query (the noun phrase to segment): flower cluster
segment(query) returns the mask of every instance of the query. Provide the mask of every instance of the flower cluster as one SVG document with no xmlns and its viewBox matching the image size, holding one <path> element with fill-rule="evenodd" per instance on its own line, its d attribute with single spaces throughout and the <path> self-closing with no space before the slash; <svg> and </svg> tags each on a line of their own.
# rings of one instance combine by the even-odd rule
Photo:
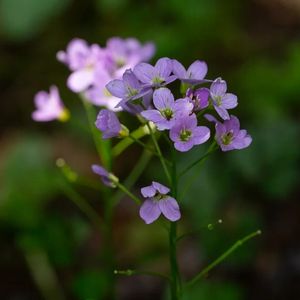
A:
<svg viewBox="0 0 300 300">
<path fill-rule="evenodd" d="M 218 121 L 214 118 L 216 125 L 216 140 L 223 151 L 246 148 L 251 142 L 251 138 L 245 130 L 239 131 L 239 124 L 234 126 L 229 124 L 236 124 L 238 121 L 236 117 L 229 115 L 228 110 L 234 108 L 238 105 L 237 96 L 231 93 L 227 93 L 227 84 L 225 80 L 218 78 L 214 80 L 205 79 L 208 69 L 206 62 L 197 60 L 186 70 L 182 64 L 174 59 L 160 58 L 154 66 L 147 63 L 139 63 L 132 69 L 127 69 L 124 73 L 122 79 L 116 79 L 109 82 L 106 86 L 110 94 L 120 99 L 117 107 L 122 107 L 126 111 L 139 114 L 145 119 L 154 123 L 158 131 L 169 130 L 169 137 L 178 151 L 183 152 L 188 151 L 196 145 L 205 143 L 210 137 L 210 129 L 200 124 L 206 120 L 201 118 L 204 112 L 214 110 L 223 121 Z M 166 86 L 176 80 L 181 81 L 181 86 L 186 89 L 181 98 L 176 99 L 170 89 Z M 109 123 L 103 131 L 104 135 L 110 134 L 114 130 L 109 128 Z M 208 88 L 202 85 L 210 85 Z"/>
<path fill-rule="evenodd" d="M 186 69 L 179 61 L 165 57 L 160 59 L 153 65 L 146 63 L 154 54 L 154 46 L 150 43 L 143 45 L 135 39 L 131 38 L 127 39 L 112 38 L 107 41 L 106 47 L 102 48 L 95 44 L 89 45 L 84 40 L 78 39 L 72 40 L 67 47 L 66 51 L 58 51 L 57 59 L 67 65 L 71 72 L 66 85 L 73 91 L 83 96 L 85 100 L 102 107 L 95 121 L 95 126 L 102 134 L 103 139 L 128 137 L 144 146 L 138 137 L 133 136 L 127 128 L 119 120 L 116 112 L 122 110 L 136 116 L 143 126 L 146 123 L 155 141 L 155 130 L 162 132 L 167 132 L 167 137 L 177 151 L 186 152 L 196 146 L 207 142 L 211 136 L 211 132 L 208 126 L 211 121 L 215 126 L 214 143 L 217 143 L 222 151 L 226 151 L 247 148 L 253 140 L 246 130 L 240 129 L 240 122 L 236 116 L 230 115 L 228 111 L 238 106 L 237 95 L 227 92 L 227 82 L 221 78 L 211 80 L 206 78 L 208 70 L 207 64 L 203 61 L 197 60 Z M 153 181 L 151 185 L 141 189 L 142 196 L 146 199 L 140 208 L 140 216 L 148 224 L 152 223 L 162 214 L 171 221 L 177 221 L 181 216 L 179 206 L 176 200 L 167 194 L 171 191 L 166 186 Z M 57 87 L 52 86 L 49 93 L 39 92 L 35 97 L 35 104 L 37 108 L 32 115 L 33 119 L 37 121 L 66 120 L 69 115 L 61 100 Z M 110 187 L 122 187 L 117 177 L 98 165 L 92 165 L 93 172 L 100 176 L 103 183 Z M 180 97 L 173 89 L 176 85 L 175 81 L 180 82 Z M 160 150 L 156 150 L 156 155 L 161 156 Z"/>
<path fill-rule="evenodd" d="M 76 93 L 81 93 L 85 99 L 95 105 L 107 107 L 111 110 L 122 110 L 121 106 L 116 107 L 120 100 L 109 92 L 106 87 L 107 83 L 114 79 L 121 79 L 124 72 L 128 69 L 133 68 L 137 63 L 148 61 L 154 55 L 155 49 L 153 43 L 147 43 L 143 45 L 137 40 L 133 38 L 123 39 L 115 37 L 108 40 L 105 47 L 101 47 L 97 44 L 90 45 L 84 40 L 76 38 L 69 43 L 66 50 L 57 52 L 57 59 L 68 67 L 71 73 L 67 81 L 67 85 L 69 89 Z M 64 108 L 56 87 L 51 87 L 50 94 L 46 94 L 43 90 L 36 95 L 35 102 L 36 110 L 32 116 L 35 121 L 51 121 L 57 119 L 59 120 L 66 119 L 66 115 L 61 114 Z"/>
<path fill-rule="evenodd" d="M 105 106 L 111 109 L 115 109 L 116 104 L 119 102 L 117 98 L 110 94 L 105 87 L 107 83 L 113 79 L 121 78 L 125 70 L 132 68 L 140 62 L 149 60 L 153 55 L 155 50 L 153 44 L 149 43 L 142 45 L 135 39 L 131 38 L 127 39 L 116 38 L 112 38 L 107 41 L 106 47 L 102 48 L 96 44 L 88 45 L 85 40 L 77 39 L 72 40 L 67 47 L 66 51 L 58 51 L 57 56 L 58 60 L 69 66 L 71 73 L 67 81 L 67 86 L 73 91 L 77 93 L 83 93 L 89 101 L 98 106 Z"/>
<path fill-rule="evenodd" d="M 235 108 L 238 104 L 237 96 L 227 92 L 227 82 L 220 78 L 210 80 L 205 78 L 208 68 L 206 63 L 198 60 L 191 64 L 187 70 L 177 60 L 166 58 L 160 58 L 154 66 L 146 63 L 139 63 L 134 68 L 126 70 L 121 79 L 114 79 L 105 86 L 110 94 L 120 99 L 117 107 L 121 107 L 125 111 L 142 116 L 148 122 L 152 122 L 158 131 L 169 131 L 169 138 L 174 144 L 175 149 L 181 152 L 185 152 L 197 145 L 205 143 L 210 137 L 210 128 L 201 124 L 207 120 L 215 124 L 215 141 L 223 151 L 247 148 L 253 140 L 246 130 L 240 130 L 240 124 L 238 118 L 229 114 L 228 110 Z M 145 187 L 141 189 L 142 196 L 146 199 L 140 208 L 140 217 L 148 224 L 152 223 L 162 214 L 171 221 L 177 221 L 181 216 L 179 206 L 176 200 L 167 194 L 171 191 L 167 187 L 157 182 L 152 182 L 152 185 Z M 106 110 L 101 110 L 96 121 L 96 126 L 102 133 L 103 138 L 115 137 L 120 136 L 122 126 L 114 112 Z M 181 90 L 185 92 L 181 97 L 176 99 L 173 93 L 167 86 L 178 79 L 181 83 Z M 205 112 L 215 111 L 221 121 L 212 115 Z"/>
</svg>

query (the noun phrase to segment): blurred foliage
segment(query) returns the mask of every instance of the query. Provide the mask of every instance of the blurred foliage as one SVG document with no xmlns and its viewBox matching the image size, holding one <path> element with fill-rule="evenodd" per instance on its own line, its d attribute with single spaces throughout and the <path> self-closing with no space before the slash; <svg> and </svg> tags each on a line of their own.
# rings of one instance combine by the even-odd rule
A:
<svg viewBox="0 0 300 300">
<path fill-rule="evenodd" d="M 57 192 L 57 186 L 55 182 L 57 178 L 57 174 L 54 168 L 54 164 L 51 158 L 51 149 L 48 141 L 40 136 L 32 136 L 28 135 L 23 137 L 14 145 L 9 150 L 3 164 L 2 174 L 4 174 L 1 187 L 0 213 L 1 219 L 12 226 L 22 230 L 34 227 L 40 222 L 43 217 L 43 209 L 48 201 L 52 199 Z"/>
<path fill-rule="evenodd" d="M 43 28 L 48 25 L 49 21 L 54 17 L 62 12 L 70 2 L 70 0 L 48 0 L 44 1 L 36 0 L 0 0 L 0 17 L 2 28 L 2 33 L 11 40 L 22 41 L 31 38 L 40 33 Z"/>
<path fill-rule="evenodd" d="M 253 137 L 253 143 L 248 150 L 225 153 L 215 152 L 203 166 L 198 166 L 182 178 L 179 192 L 185 218 L 179 231 L 199 230 L 192 238 L 196 259 L 188 257 L 187 270 L 205 265 L 228 248 L 238 239 L 258 228 L 266 229 L 264 244 L 271 243 L 270 252 L 263 253 L 259 243 L 251 242 L 242 247 L 216 270 L 211 279 L 207 279 L 186 294 L 185 299 L 235 300 L 239 299 L 266 299 L 281 300 L 272 289 L 282 288 L 287 299 L 295 300 L 292 290 L 274 280 L 277 274 L 288 277 L 277 266 L 290 259 L 287 254 L 289 249 L 299 249 L 295 237 L 299 232 L 290 225 L 298 222 L 299 212 L 295 220 L 278 221 L 273 215 L 274 211 L 281 215 L 280 208 L 285 207 L 293 211 L 295 194 L 299 195 L 298 179 L 300 174 L 300 127 L 299 123 L 300 63 L 299 23 L 283 25 L 282 18 L 285 14 L 291 21 L 294 13 L 299 15 L 299 11 L 281 13 L 282 7 L 270 1 L 174 0 L 159 1 L 115 0 L 64 1 L 54 0 L 0 0 L 0 38 L 4 47 L 0 49 L 1 60 L 1 100 L 1 132 L 5 151 L 1 152 L 0 214 L 2 254 L 0 262 L 5 269 L 14 266 L 15 254 L 26 258 L 18 264 L 22 267 L 1 275 L 14 277 L 19 272 L 27 279 L 27 268 L 40 291 L 60 297 L 54 290 L 65 289 L 70 299 L 103 299 L 108 283 L 99 258 L 101 240 L 96 239 L 89 223 L 66 198 L 61 195 L 58 184 L 61 179 L 54 165 L 57 153 L 52 144 L 59 143 L 59 151 L 76 164 L 75 170 L 87 170 L 96 157 L 87 133 L 82 127 L 83 119 L 80 103 L 76 103 L 76 97 L 66 89 L 65 83 L 68 72 L 55 61 L 55 53 L 66 45 L 71 38 L 78 37 L 103 44 L 109 36 L 135 36 L 143 41 L 153 40 L 157 47 L 157 56 L 177 57 L 187 65 L 195 59 L 205 59 L 209 66 L 209 77 L 223 76 L 228 82 L 229 90 L 238 94 L 240 105 L 237 109 L 242 128 L 247 128 Z M 155 261 L 155 266 L 164 270 L 168 267 L 163 261 L 168 252 L 163 221 L 145 227 L 130 206 L 121 206 L 117 212 L 114 225 L 117 250 L 117 265 L 125 268 L 133 266 L 151 268 L 150 261 Z M 63 98 L 75 117 L 66 127 L 56 124 L 33 124 L 29 117 L 33 107 L 32 98 L 36 90 L 45 88 L 54 82 L 61 87 Z M 164 180 L 158 161 L 153 159 L 136 188 L 152 180 Z M 131 284 L 120 277 L 120 300 L 123 294 L 135 295 L 141 285 L 134 277 Z M 178 154 L 179 170 L 205 152 L 205 146 L 189 152 L 187 156 Z M 135 159 L 125 155 L 125 161 L 120 159 L 116 168 L 118 173 L 127 174 Z M 25 293 L 29 284 L 25 282 L 23 286 L 11 289 L 0 297 L 10 299 L 19 290 Z M 258 273 L 241 283 L 239 275 L 243 267 Z M 40 283 L 35 277 L 42 270 L 50 281 Z M 89 199 L 97 199 L 98 194 L 82 189 Z M 207 224 L 223 219 L 213 230 L 207 230 Z M 265 269 L 255 270 L 261 255 Z M 153 299 L 157 294 L 146 293 L 140 299 Z M 258 287 L 265 287 L 252 298 L 249 294 Z M 58 135 L 65 136 L 66 144 L 56 141 Z M 291 241 L 280 232 L 293 232 Z M 97 210 L 101 213 L 101 203 L 94 201 Z M 83 154 L 82 147 L 89 152 Z M 29 294 L 28 299 L 36 298 Z"/>
</svg>

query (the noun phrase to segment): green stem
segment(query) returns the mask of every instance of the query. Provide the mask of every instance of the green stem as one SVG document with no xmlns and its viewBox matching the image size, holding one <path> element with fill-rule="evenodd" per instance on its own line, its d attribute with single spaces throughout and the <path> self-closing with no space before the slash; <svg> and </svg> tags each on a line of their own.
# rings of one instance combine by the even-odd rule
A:
<svg viewBox="0 0 300 300">
<path fill-rule="evenodd" d="M 113 147 L 112 151 L 112 155 L 115 157 L 119 156 L 119 155 L 124 151 L 131 145 L 135 142 L 136 142 L 143 137 L 150 134 L 147 126 L 143 125 L 134 131 L 129 134 L 131 135 L 123 139 Z"/>
<path fill-rule="evenodd" d="M 158 153 L 154 151 L 154 149 L 150 147 L 146 144 L 142 142 L 139 139 L 135 138 L 131 133 L 128 137 L 141 146 L 145 149 L 152 153 L 154 155 L 159 157 Z M 171 162 L 165 159 L 166 163 L 168 163 L 170 166 Z"/>
<path fill-rule="evenodd" d="M 80 95 L 83 105 L 85 109 L 88 121 L 88 122 L 92 135 L 96 149 L 104 167 L 110 171 L 112 163 L 111 159 L 110 140 L 104 140 L 102 139 L 100 131 L 96 128 L 95 124 L 96 118 L 96 112 L 94 108 L 91 103 L 87 101 L 83 95 Z"/>
<path fill-rule="evenodd" d="M 29 270 L 34 281 L 41 294 L 43 299 L 48 300 L 56 299 L 58 300 L 62 300 L 66 299 L 64 295 L 62 287 L 58 278 L 49 260 L 49 258 L 45 250 L 37 246 L 32 249 L 27 249 L 26 245 L 21 245 Z"/>
<path fill-rule="evenodd" d="M 181 298 L 182 291 L 180 274 L 177 259 L 177 222 L 170 222 L 169 241 L 170 263 L 171 273 L 171 300 L 177 300 Z M 175 151 L 173 148 L 172 153 L 172 161 L 173 165 L 172 172 L 171 188 L 172 196 L 177 200 L 177 176 Z"/>
<path fill-rule="evenodd" d="M 132 276 L 135 275 L 147 275 L 151 276 L 160 277 L 164 279 L 169 281 L 171 280 L 169 276 L 156 272 L 151 271 L 135 270 L 127 269 L 129 270 L 115 270 L 114 273 L 116 275 Z"/>
<path fill-rule="evenodd" d="M 199 227 L 201 228 L 201 229 L 185 233 L 177 237 L 177 242 L 178 242 L 183 239 L 187 237 L 201 233 L 203 229 L 205 229 L 210 230 L 210 231 L 214 229 L 216 225 L 221 224 L 223 223 L 222 219 L 220 219 L 216 222 L 214 223 L 210 223 L 207 225 Z"/>
<path fill-rule="evenodd" d="M 64 193 L 90 220 L 96 227 L 96 228 L 101 229 L 103 228 L 103 224 L 102 220 L 97 213 L 83 197 L 78 193 L 67 183 L 63 184 L 61 184 L 61 188 Z"/>
<path fill-rule="evenodd" d="M 141 175 L 148 164 L 153 154 L 146 150 L 144 150 L 139 159 L 132 170 L 129 175 L 124 182 L 124 185 L 129 191 L 131 188 L 135 183 Z M 118 190 L 113 197 L 112 200 L 113 205 L 116 205 L 121 198 L 124 194 L 121 190 Z"/>
<path fill-rule="evenodd" d="M 193 285 L 199 280 L 206 276 L 210 270 L 211 270 L 223 261 L 231 254 L 246 242 L 251 239 L 261 234 L 261 230 L 258 230 L 254 232 L 241 239 L 234 243 L 231 247 L 215 260 L 205 268 L 197 275 L 190 281 L 186 284 L 186 287 L 189 287 Z"/>
<path fill-rule="evenodd" d="M 141 200 L 132 193 L 122 184 L 118 182 L 114 182 L 114 183 L 122 192 L 126 194 L 138 205 L 142 204 L 141 203 Z"/>
<path fill-rule="evenodd" d="M 200 157 L 200 158 L 196 160 L 188 166 L 182 171 L 180 172 L 179 177 L 182 177 L 184 175 L 191 169 L 196 165 L 202 163 L 207 159 L 210 154 L 214 152 L 217 148 L 216 146 L 216 142 L 214 141 L 210 146 L 204 155 Z"/>
<path fill-rule="evenodd" d="M 160 160 L 166 176 L 170 184 L 171 182 L 171 177 L 168 169 L 166 163 L 159 146 L 154 134 L 154 132 L 148 122 L 147 124 L 148 128 L 154 145 L 158 154 L 158 156 Z"/>
</svg>

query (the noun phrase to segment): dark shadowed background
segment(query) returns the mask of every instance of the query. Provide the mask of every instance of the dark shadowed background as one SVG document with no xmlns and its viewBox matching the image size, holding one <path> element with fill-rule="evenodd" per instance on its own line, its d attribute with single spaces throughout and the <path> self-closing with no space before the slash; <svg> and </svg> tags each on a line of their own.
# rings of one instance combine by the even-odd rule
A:
<svg viewBox="0 0 300 300">
<path fill-rule="evenodd" d="M 180 265 L 185 278 L 189 278 L 238 239 L 259 228 L 264 234 L 242 247 L 192 289 L 184 299 L 236 300 L 240 299 L 259 300 L 297 300 L 300 294 L 300 205 L 299 201 L 300 145 L 299 109 L 300 105 L 300 2 L 296 0 L 162 0 L 136 1 L 130 0 L 0 0 L 0 102 L 0 298 L 12 300 L 22 299 L 104 299 L 109 280 L 102 268 L 102 237 L 79 210 L 59 189 L 60 174 L 55 165 L 56 158 L 62 157 L 79 173 L 96 180 L 90 172 L 90 165 L 98 160 L 90 137 L 73 119 L 85 122 L 85 116 L 77 96 L 65 87 L 68 70 L 55 59 L 56 51 L 63 49 L 72 38 L 79 37 L 103 45 L 110 36 L 135 37 L 143 41 L 153 41 L 157 48 L 156 58 L 166 56 L 180 60 L 187 66 L 196 59 L 206 60 L 209 67 L 208 78 L 221 76 L 228 81 L 229 89 L 239 96 L 239 106 L 235 111 L 240 117 L 243 128 L 247 128 L 253 138 L 253 144 L 245 151 L 214 154 L 205 164 L 194 169 L 182 184 L 187 184 L 193 179 L 193 185 L 182 201 L 183 221 L 180 232 L 199 229 L 199 233 L 179 242 Z M 136 268 L 147 269 L 155 267 L 163 271 L 168 270 L 166 233 L 159 223 L 147 226 L 139 219 L 136 207 L 125 197 L 118 206 L 113 226 L 116 263 L 119 269 Z M 57 122 L 44 124 L 32 122 L 33 98 L 36 91 L 47 88 L 53 83 L 59 86 L 63 100 L 75 117 L 65 125 Z M 166 289 L 163 281 L 150 277 L 117 277 L 117 299 L 165 299 Z M 133 147 L 116 163 L 114 171 L 123 179 L 132 168 L 141 149 Z M 137 193 L 140 186 L 155 178 L 159 181 L 160 167 L 157 160 L 152 161 L 132 191 Z M 103 200 L 91 189 L 76 187 L 101 214 Z M 196 158 L 200 150 L 195 149 L 186 156 L 178 155 L 182 163 Z M 211 230 L 206 229 L 208 224 L 216 222 L 220 217 L 224 222 Z"/>
</svg>

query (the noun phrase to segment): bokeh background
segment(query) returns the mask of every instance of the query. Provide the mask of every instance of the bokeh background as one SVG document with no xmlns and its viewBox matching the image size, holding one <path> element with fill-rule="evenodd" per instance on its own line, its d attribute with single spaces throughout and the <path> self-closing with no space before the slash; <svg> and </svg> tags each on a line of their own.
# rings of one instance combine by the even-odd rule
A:
<svg viewBox="0 0 300 300">
<path fill-rule="evenodd" d="M 75 171 L 97 181 L 90 171 L 90 164 L 98 161 L 90 135 L 76 123 L 86 121 L 80 101 L 65 86 L 68 70 L 55 59 L 56 52 L 64 48 L 72 38 L 79 37 L 103 45 L 110 36 L 135 37 L 143 41 L 153 41 L 157 47 L 156 57 L 165 56 L 179 59 L 188 65 L 196 59 L 205 60 L 209 66 L 209 78 L 221 76 L 227 80 L 230 90 L 239 96 L 239 106 L 235 111 L 241 118 L 243 128 L 247 128 L 253 137 L 253 145 L 244 151 L 214 154 L 203 167 L 197 168 L 187 176 L 183 185 L 194 179 L 191 188 L 182 201 L 184 220 L 179 231 L 199 230 L 199 233 L 180 242 L 179 247 L 180 264 L 185 278 L 190 278 L 202 267 L 219 255 L 238 239 L 260 228 L 264 234 L 242 247 L 186 294 L 185 299 L 236 300 L 240 299 L 271 300 L 300 299 L 300 205 L 299 201 L 300 141 L 299 109 L 300 105 L 300 1 L 296 0 L 163 0 L 85 0 L 0 0 L 0 99 L 0 299 L 108 299 L 107 290 L 111 280 L 104 270 L 103 238 L 80 211 L 58 188 L 61 175 L 54 162 L 62 156 Z M 114 248 L 116 253 L 116 264 L 120 270 L 130 268 L 168 270 L 166 233 L 159 222 L 148 227 L 138 218 L 136 207 L 125 197 L 118 206 L 113 223 Z M 36 91 L 47 88 L 53 83 L 59 86 L 64 101 L 71 111 L 73 118 L 66 124 L 57 123 L 37 124 L 32 121 L 33 97 Z M 163 280 L 145 276 L 116 277 L 116 299 L 165 299 L 167 292 Z M 114 170 L 122 179 L 131 170 L 140 152 L 139 147 L 133 147 L 119 160 Z M 160 166 L 154 159 L 142 174 L 133 190 L 138 193 L 138 187 L 155 177 L 159 181 Z M 103 204 L 96 191 L 76 185 L 77 189 L 101 215 Z M 199 156 L 199 148 L 184 156 L 179 156 L 180 163 L 185 164 Z M 224 222 L 208 231 L 207 225 L 221 218 Z"/>
</svg>

